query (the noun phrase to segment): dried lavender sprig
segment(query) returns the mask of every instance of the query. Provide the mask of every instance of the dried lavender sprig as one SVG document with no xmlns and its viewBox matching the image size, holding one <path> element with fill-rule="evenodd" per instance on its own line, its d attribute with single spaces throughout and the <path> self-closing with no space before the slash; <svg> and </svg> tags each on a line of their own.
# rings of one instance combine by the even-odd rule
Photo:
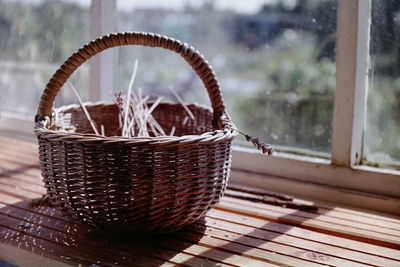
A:
<svg viewBox="0 0 400 267">
<path fill-rule="evenodd" d="M 266 155 L 271 156 L 272 155 L 274 150 L 270 145 L 263 142 L 257 137 L 254 137 L 244 133 L 236 129 L 235 129 L 237 132 L 245 137 L 246 141 L 251 142 L 255 148 L 256 147 L 258 150 L 262 151 L 263 154 L 268 154 Z"/>
<path fill-rule="evenodd" d="M 119 117 L 118 115 L 119 123 L 119 127 L 121 130 L 122 132 L 122 128 L 124 113 L 124 99 L 122 95 L 122 91 L 119 91 L 115 96 L 114 101 L 118 107 L 119 111 Z"/>
</svg>

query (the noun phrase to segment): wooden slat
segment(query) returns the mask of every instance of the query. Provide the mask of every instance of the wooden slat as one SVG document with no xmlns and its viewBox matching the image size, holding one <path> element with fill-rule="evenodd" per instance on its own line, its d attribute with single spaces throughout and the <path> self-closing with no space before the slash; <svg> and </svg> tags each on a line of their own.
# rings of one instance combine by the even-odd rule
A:
<svg viewBox="0 0 400 267">
<path fill-rule="evenodd" d="M 187 254 L 171 251 L 145 246 L 147 245 L 139 246 L 132 252 L 128 255 L 122 256 L 118 261 L 117 259 L 121 253 L 115 250 L 111 259 L 104 258 L 102 249 L 97 248 L 96 255 L 90 258 L 90 255 L 82 253 L 80 249 L 69 249 L 61 246 L 57 246 L 53 243 L 30 235 L 22 235 L 21 232 L 15 231 L 11 229 L 0 226 L 0 238 L 2 239 L 2 243 L 12 244 L 17 247 L 32 251 L 41 256 L 56 259 L 57 261 L 68 262 L 73 265 L 98 266 L 171 266 L 175 266 L 181 262 L 189 261 L 193 259 L 193 256 Z M 208 263 L 213 264 L 217 264 L 216 262 L 197 259 L 192 260 L 196 264 L 190 265 L 189 263 L 188 266 L 200 266 Z M 149 256 L 148 252 L 154 253 L 154 255 Z M 220 264 L 220 266 L 225 266 L 227 265 Z"/>
<path fill-rule="evenodd" d="M 43 194 L 45 194 L 46 190 L 45 189 L 42 185 L 38 185 L 28 184 L 24 181 L 13 179 L 0 179 L 0 186 L 5 185 L 25 190 L 29 192 Z"/>
<path fill-rule="evenodd" d="M 48 222 L 52 223 L 51 222 L 51 221 L 41 218 L 38 219 L 40 220 L 42 225 L 46 225 L 48 227 L 54 227 L 53 225 L 49 225 Z M 314 250 L 317 251 L 322 251 L 320 250 L 325 248 L 317 245 L 319 244 L 314 244 Z M 346 256 L 346 250 L 342 251 L 339 250 L 338 255 L 341 256 Z M 370 255 L 366 255 L 364 254 L 360 256 L 359 257 L 359 258 L 369 260 L 368 257 Z M 237 227 L 229 225 L 224 227 L 227 229 L 235 229 L 239 228 Z M 283 243 L 293 244 L 293 240 L 284 240 Z M 12 214 L 15 216 L 21 214 L 13 210 Z M 331 247 L 327 249 L 329 253 L 333 251 L 336 251 Z M 304 245 L 304 243 L 301 239 L 300 242 L 298 240 L 298 245 Z M 28 218 L 35 218 L 35 216 L 31 215 L 27 215 Z M 224 218 L 228 217 L 222 211 L 223 215 L 223 219 Z M 276 233 L 273 233 L 273 239 L 276 235 Z M 382 259 L 378 259 L 378 263 L 382 261 Z M 244 217 L 240 217 L 242 222 Z M 317 254 L 310 254 L 313 255 L 319 255 Z M 255 222 L 249 222 L 253 224 Z M 261 236 L 257 236 L 258 239 Z M 324 259 L 324 256 L 320 258 Z M 23 216 L 24 212 L 23 214 L 19 216 Z M 368 262 L 366 263 L 372 263 L 370 262 L 366 261 Z M 358 259 L 356 258 L 356 260 L 360 260 Z M 300 251 L 299 249 L 298 254 Z M 238 217 L 235 218 L 238 219 Z M 265 223 L 265 221 L 262 222 Z M 255 229 L 250 229 L 253 230 Z M 307 231 L 309 230 L 304 230 Z"/>
<path fill-rule="evenodd" d="M 0 177 L 8 178 L 12 178 L 15 177 L 19 179 L 25 180 L 29 180 L 37 184 L 41 182 L 41 175 L 40 170 L 28 165 L 14 165 L 10 164 L 4 165 L 6 164 L 2 163 L 0 165 Z"/>
<path fill-rule="evenodd" d="M 17 142 L 9 141 L 11 142 L 4 143 L 0 143 L 0 148 L 4 155 L 8 155 L 12 156 L 13 155 L 17 155 L 22 156 L 28 158 L 32 158 L 36 163 L 38 160 L 38 145 L 35 145 L 33 148 L 31 143 L 22 142 L 18 141 Z"/>
<path fill-rule="evenodd" d="M 24 219 L 28 218 L 35 221 L 40 221 L 40 225 L 45 226 L 49 228 L 54 229 L 58 227 L 61 227 L 60 223 L 62 224 L 63 222 L 58 222 L 58 225 L 54 225 L 55 219 L 50 217 L 46 218 L 38 214 L 32 214 L 32 213 L 25 210 L 13 208 L 14 209 L 10 209 L 9 214 L 14 217 L 16 216 L 20 218 L 20 219 Z M 269 252 L 270 253 L 261 253 L 261 255 L 271 257 L 270 259 L 273 259 L 277 257 L 274 255 Z M 301 265 L 305 266 L 309 265 L 311 266 L 312 265 L 307 263 L 306 265 L 305 265 L 300 262 L 295 262 L 296 267 L 297 266 L 301 266 Z M 285 262 L 289 262 L 294 261 L 289 258 Z M 0 205 L 0 209 L 6 205 Z M 298 253 L 302 250 L 296 250 L 296 253 Z M 276 252 L 280 253 L 276 250 L 275 249 L 275 254 Z M 306 255 L 308 254 L 304 253 L 302 254 Z M 285 253 L 289 255 L 291 254 Z M 243 250 L 246 251 L 246 249 Z M 65 221 L 64 224 L 65 226 Z"/>
<path fill-rule="evenodd" d="M 24 211 L 20 210 L 20 211 L 13 209 L 11 213 L 13 217 L 14 216 L 22 216 L 19 218 L 24 219 L 23 215 L 24 216 L 27 216 L 24 218 L 36 218 L 39 216 L 35 215 L 37 216 L 30 214 L 26 214 L 26 211 Z M 47 227 L 54 227 L 54 225 L 49 225 L 48 223 L 50 222 L 51 224 L 51 220 L 45 220 L 42 218 L 40 218 L 41 225 L 45 225 Z M 265 254 L 273 259 L 277 257 L 273 254 L 263 253 L 261 255 Z M 289 262 L 294 261 L 290 258 L 286 259 L 286 260 L 283 258 L 280 259 Z M 294 265 L 302 266 L 301 262 L 295 262 L 296 264 Z M 240 249 L 238 245 L 236 248 L 236 249 Z M 303 266 L 307 266 L 305 265 L 303 264 Z M 279 254 L 278 257 L 279 259 Z M 308 265 L 310 265 L 309 263 Z"/>
<path fill-rule="evenodd" d="M 206 247 L 195 245 L 191 245 L 186 254 L 179 253 L 172 258 L 178 261 L 175 263 L 183 263 L 194 266 L 201 264 L 208 263 L 206 264 L 219 263 L 212 260 L 220 260 L 224 263 L 231 264 L 242 263 L 243 265 L 262 266 L 268 266 L 269 264 L 258 260 L 239 256 L 234 254 L 221 251 L 215 251 Z M 0 213 L 2 219 L 0 224 L 5 222 L 3 219 L 7 216 L 8 221 L 15 220 L 27 221 L 28 223 L 24 223 L 24 227 L 29 226 L 30 231 L 35 233 L 36 227 L 46 228 L 45 234 L 49 231 L 53 231 L 57 228 L 57 231 L 63 231 L 66 225 L 64 221 L 59 221 L 55 218 L 49 219 L 44 219 L 43 216 L 22 210 L 13 209 L 7 213 L 3 213 L 0 206 Z M 163 245 L 172 249 L 176 249 L 176 247 L 182 247 L 182 242 L 175 240 L 169 240 Z M 73 243 L 74 238 L 63 232 L 61 237 L 56 237 L 60 240 L 63 240 L 64 244 Z M 195 252 L 203 252 L 207 254 L 201 257 L 208 259 L 194 258 L 192 257 Z M 54 237 L 54 232 L 53 235 L 46 235 L 46 238 Z M 148 250 L 154 250 L 153 246 Z M 161 245 L 158 241 L 156 245 Z M 98 240 L 95 244 L 99 244 Z"/>
<path fill-rule="evenodd" d="M 43 186 L 41 172 L 37 167 L 30 165 L 20 165 L 4 164 L 6 163 L 0 161 L 0 178 L 5 179 L 7 179 L 25 181 L 29 184 L 31 184 Z"/>
<path fill-rule="evenodd" d="M 253 258 L 246 257 L 242 254 L 240 255 L 236 254 L 231 251 L 228 252 L 219 250 L 212 246 L 196 245 L 192 245 L 189 243 L 177 240 L 158 240 L 154 245 L 158 246 L 167 247 L 171 249 L 176 249 L 192 255 L 198 257 L 203 257 L 215 260 L 222 263 L 229 264 L 236 266 L 274 266 L 278 265 L 289 266 L 285 262 L 285 258 L 279 262 L 269 261 L 269 262 Z M 183 264 L 188 264 L 188 262 L 184 262 Z"/>
<path fill-rule="evenodd" d="M 81 251 L 85 251 L 85 253 L 95 253 L 96 250 L 101 251 L 102 257 L 112 257 L 114 254 L 116 263 L 122 260 L 116 258 L 128 255 L 131 251 L 130 247 L 120 248 L 106 249 L 106 244 L 100 240 L 92 240 L 88 239 L 82 240 L 77 240 L 75 236 L 71 236 L 66 231 L 70 228 L 63 229 L 69 226 L 62 223 L 44 226 L 42 220 L 38 226 L 39 216 L 28 215 L 18 219 L 14 217 L 22 215 L 18 213 L 12 213 L 7 216 L 0 211 L 1 219 L 0 225 L 8 224 L 13 226 L 23 218 L 23 228 L 28 227 L 29 231 L 24 229 L 23 231 L 29 234 L 33 234 L 37 237 L 50 241 L 62 246 L 75 247 Z M 141 250 L 146 249 L 153 252 L 157 250 L 157 255 L 169 260 L 175 263 L 184 263 L 191 266 L 197 266 L 207 264 L 216 264 L 220 262 L 233 265 L 262 266 L 265 262 L 213 249 L 199 245 L 194 245 L 171 239 L 169 240 L 156 240 L 157 242 L 150 247 L 145 245 L 146 244 L 140 241 Z M 173 258 L 169 259 L 166 255 L 170 255 L 173 254 Z M 86 258 L 90 257 L 90 254 L 85 254 Z M 30 222 L 29 221 L 35 220 L 36 216 L 36 223 Z M 40 234 L 35 233 L 41 228 Z M 174 250 L 183 252 L 174 253 Z M 137 250 L 136 245 L 133 249 Z M 92 246 L 95 246 L 95 251 Z M 81 238 L 85 238 L 83 235 Z M 269 266 L 267 263 L 265 266 Z M 161 248 L 156 248 L 161 246 Z"/>
<path fill-rule="evenodd" d="M 0 136 L 0 148 L 4 147 L 8 145 L 16 145 L 22 147 L 29 147 L 32 149 L 37 149 L 37 143 L 30 142 L 17 139 L 9 137 L 4 136 Z"/>
<path fill-rule="evenodd" d="M 25 232 L 4 226 L 4 223 L 9 223 L 9 221 L 2 217 L 2 219 L 0 222 L 0 236 L 3 243 L 10 243 L 18 247 L 33 251 L 38 254 L 47 257 L 56 259 L 62 261 L 66 261 L 71 260 L 72 262 L 81 263 L 87 265 L 95 263 L 99 260 L 104 263 L 109 264 L 112 266 L 116 266 L 113 260 L 109 261 L 105 260 L 100 256 L 97 257 L 83 252 L 78 250 L 71 249 L 65 246 L 56 245 L 53 242 L 24 233 Z"/>
<path fill-rule="evenodd" d="M 63 220 L 67 223 L 69 221 L 62 215 L 60 211 L 54 208 L 46 206 L 42 206 L 34 207 L 33 209 L 31 201 L 24 201 L 19 198 L 12 196 L 4 194 L 2 194 L 0 198 L 0 203 L 4 205 L 9 207 L 13 207 L 22 209 L 26 211 L 34 211 L 34 212 L 44 216 L 48 216 L 50 218 L 55 218 L 59 220 Z"/>
<path fill-rule="evenodd" d="M 230 222 L 234 222 L 238 224 L 266 230 L 280 234 L 283 234 L 299 238 L 303 240 L 311 240 L 322 244 L 326 244 L 344 248 L 350 251 L 358 251 L 393 259 L 400 261 L 400 251 L 395 249 L 388 248 L 366 243 L 332 235 L 318 232 L 302 228 L 301 226 L 295 226 L 273 221 L 267 221 L 252 215 L 236 214 L 230 211 L 214 209 L 209 212 L 207 217 L 209 217 Z"/>
<path fill-rule="evenodd" d="M 0 215 L 5 216 L 11 217 L 18 220 L 24 221 L 46 227 L 54 230 L 59 231 L 59 229 L 67 229 L 74 232 L 81 231 L 85 231 L 83 227 L 74 224 L 64 219 L 63 220 L 53 216 L 51 213 L 47 214 L 38 213 L 35 209 L 28 210 L 24 209 L 14 206 L 10 206 L 0 202 Z"/>
<path fill-rule="evenodd" d="M 315 263 L 319 263 L 324 265 L 345 266 L 370 266 L 352 261 L 330 256 L 319 252 L 315 252 L 289 246 L 270 241 L 269 242 L 258 238 L 249 237 L 244 235 L 211 227 L 208 225 L 205 236 L 200 233 L 196 235 L 202 235 L 200 242 L 210 242 L 207 240 L 212 240 L 214 243 L 217 239 L 219 248 L 228 249 L 242 249 L 244 253 L 249 253 L 251 250 L 242 245 L 245 245 L 257 250 L 254 251 L 257 253 L 251 254 L 255 257 L 269 258 L 271 253 L 281 254 L 289 257 L 284 258 L 285 262 L 294 264 L 296 266 L 315 266 Z M 183 232 L 186 234 L 177 233 L 178 238 L 182 235 L 181 239 L 185 239 L 188 236 L 186 232 Z M 290 257 L 305 260 L 299 262 L 292 259 Z M 197 232 L 192 228 L 188 227 L 187 230 Z M 238 246 L 239 244 L 243 246 Z"/>
<path fill-rule="evenodd" d="M 385 234 L 365 229 L 361 229 L 341 224 L 332 223 L 312 218 L 314 214 L 310 213 L 305 213 L 298 211 L 292 212 L 292 214 L 283 210 L 284 208 L 269 206 L 258 205 L 256 203 L 225 197 L 217 207 L 245 214 L 253 214 L 268 219 L 277 220 L 291 224 L 300 225 L 323 230 L 337 232 L 339 233 L 381 241 L 396 245 L 400 244 L 400 236 Z M 307 217 L 302 216 L 298 216 L 295 214 L 307 215 Z M 341 223 L 345 223 L 344 219 Z"/>
<path fill-rule="evenodd" d="M 4 145 L 0 140 L 0 162 L 4 165 L 8 163 L 22 165 L 35 165 L 39 170 L 39 153 L 37 147 L 33 148 L 30 146 L 25 147 L 26 143 L 16 144 L 10 144 Z"/>
<path fill-rule="evenodd" d="M 245 245 L 242 243 L 233 243 L 229 241 L 219 239 L 208 236 L 203 236 L 195 235 L 185 232 L 181 232 L 176 235 L 181 235 L 184 243 L 188 239 L 195 239 L 196 237 L 201 238 L 196 242 L 200 245 L 211 248 L 211 251 L 210 249 L 195 255 L 199 255 L 208 257 L 210 253 L 214 253 L 214 251 L 218 251 L 219 255 L 222 251 L 224 253 L 219 257 L 226 257 L 235 262 L 240 259 L 234 256 L 232 260 L 232 255 L 238 255 L 262 261 L 260 262 L 261 266 L 263 262 L 273 264 L 277 264 L 284 263 L 291 266 L 322 266 L 322 265 L 308 261 L 276 253 Z M 250 266 L 248 262 L 243 260 L 239 265 L 246 266 Z M 164 241 L 163 245 L 172 246 L 169 239 L 168 241 Z"/>
<path fill-rule="evenodd" d="M 172 246 L 171 249 L 156 248 L 161 244 L 158 241 L 150 247 L 146 246 L 144 242 L 140 242 L 141 250 L 147 249 L 149 251 L 156 252 L 158 256 L 162 256 L 163 259 L 170 260 L 175 263 L 184 263 L 190 266 L 197 266 L 207 264 L 217 264 L 218 262 L 211 259 L 222 259 L 229 254 L 223 253 L 211 253 L 210 258 L 198 257 L 199 256 L 192 257 L 197 254 L 190 253 L 194 251 L 203 251 L 209 248 L 203 248 L 199 246 L 196 246 L 189 249 L 189 253 L 180 253 L 172 252 L 179 247 L 182 247 L 182 243 L 174 240 L 167 240 L 168 247 Z M 101 255 L 104 255 L 108 251 L 104 247 L 113 247 L 113 249 L 109 250 L 109 255 L 122 256 L 126 254 L 130 256 L 132 248 L 126 247 L 125 248 L 112 246 L 103 242 L 105 241 L 96 239 L 94 240 L 86 239 L 85 241 L 79 240 L 79 242 L 73 240 L 77 236 L 71 236 L 64 232 L 69 228 L 63 229 L 69 225 L 63 225 L 63 223 L 57 224 L 53 224 L 51 227 L 47 226 L 43 227 L 43 223 L 41 221 L 41 229 L 45 228 L 46 229 L 45 233 L 51 232 L 51 235 L 46 235 L 45 238 L 53 238 L 58 242 L 62 241 L 63 244 L 59 243 L 57 244 L 66 245 L 75 245 L 80 250 L 90 248 L 95 245 L 96 250 L 101 251 Z M 254 264 L 259 262 L 249 259 L 242 259 L 242 263 L 249 263 Z M 37 226 L 26 224 L 31 227 L 31 232 L 35 232 Z M 32 220 L 36 216 L 26 216 L 24 219 Z M 54 227 L 59 229 L 55 231 L 65 231 L 63 232 L 54 232 Z M 234 263 L 231 258 L 228 260 L 222 260 L 229 262 Z M 136 245 L 133 250 L 137 250 Z M 12 213 L 14 217 L 17 214 Z M 170 255 L 173 258 L 169 259 Z M 193 246 L 189 244 L 186 246 Z M 158 245 L 155 248 L 154 245 Z M 89 249 L 91 252 L 93 249 Z M 233 256 L 230 253 L 229 256 Z"/>
<path fill-rule="evenodd" d="M 2 213 L 0 225 L 10 229 L 30 236 L 29 238 L 42 241 L 53 242 L 50 248 L 57 247 L 55 248 L 65 247 L 73 249 L 67 253 L 63 251 L 64 258 L 72 255 L 76 256 L 79 255 L 88 262 L 95 263 L 100 259 L 102 263 L 116 265 L 123 263 L 128 264 L 136 263 L 140 255 L 151 255 L 151 257 L 145 257 L 143 266 L 147 266 L 152 263 L 153 257 L 157 257 L 160 259 L 170 261 L 176 264 L 188 261 L 192 262 L 191 266 L 198 266 L 198 264 L 215 264 L 219 263 L 211 260 L 207 260 L 200 258 L 193 259 L 193 255 L 185 253 L 177 253 L 172 250 L 166 249 L 162 249 L 152 246 L 150 247 L 142 242 L 136 244 L 132 241 L 123 251 L 120 247 L 110 246 L 106 239 L 101 239 L 82 235 L 78 236 L 67 232 L 71 230 L 67 225 L 62 222 L 53 224 L 52 227 L 44 226 L 41 220 L 29 214 L 22 219 L 16 219 L 15 216 L 20 214 L 6 215 Z M 15 225 L 22 225 L 21 230 Z M 54 253 L 53 250 L 48 252 Z"/>
<path fill-rule="evenodd" d="M 57 227 L 57 224 L 56 226 L 52 225 L 52 221 L 54 224 L 54 220 L 50 220 L 41 218 L 41 217 L 36 215 L 28 214 L 24 211 L 23 210 L 22 214 L 20 210 L 19 212 L 14 209 L 11 211 L 12 216 L 25 216 L 25 218 L 30 218 L 28 219 L 33 220 L 40 221 L 40 224 L 52 228 Z M 305 254 L 307 253 L 302 253 L 304 256 L 311 255 L 315 256 L 318 260 L 318 258 L 326 261 L 327 259 L 331 260 L 331 258 L 325 256 L 321 256 L 323 255 L 319 253 L 313 253 Z M 270 248 L 271 244 L 270 243 L 266 245 L 266 248 Z M 301 249 L 294 253 L 301 253 Z M 352 264 L 348 263 L 347 262 L 346 266 L 350 266 Z M 297 263 L 296 266 L 301 266 L 301 264 Z M 268 256 L 268 253 L 267 255 L 263 254 L 259 254 L 264 256 Z M 58 227 L 62 227 L 62 225 L 58 224 Z M 243 240 L 239 238 L 240 242 L 243 242 Z M 212 233 L 214 233 L 216 229 L 214 229 Z M 290 262 L 288 259 L 286 262 Z M 327 265 L 330 262 L 326 262 Z M 228 229 L 232 229 L 231 227 Z"/>
<path fill-rule="evenodd" d="M 383 262 L 393 264 L 397 262 L 400 255 L 399 251 L 386 248 L 381 248 L 372 254 L 364 251 L 364 243 L 345 239 L 319 233 L 312 231 L 299 228 L 291 227 L 287 225 L 281 225 L 271 222 L 267 222 L 258 219 L 245 216 L 239 217 L 244 224 L 238 224 L 228 220 L 234 215 L 230 213 L 227 217 L 227 212 L 221 212 L 212 210 L 206 219 L 205 225 L 209 227 L 215 228 L 232 232 L 242 235 L 261 239 L 268 243 L 272 241 L 278 243 L 310 251 L 322 253 L 331 256 L 357 262 L 366 264 L 379 265 Z M 351 250 L 353 248 L 345 245 L 351 244 L 361 251 Z M 369 250 L 376 247 L 369 247 L 366 243 L 365 250 Z M 344 242 L 338 243 L 339 240 Z"/>
<path fill-rule="evenodd" d="M 297 203 L 318 205 L 317 213 L 306 212 L 229 197 L 224 197 L 216 209 L 211 210 L 204 219 L 176 233 L 167 236 L 141 239 L 111 238 L 86 232 L 84 228 L 71 222 L 56 209 L 42 206 L 34 208 L 30 205 L 32 199 L 41 197 L 45 191 L 41 180 L 38 159 L 37 145 L 9 138 L 0 137 L 0 242 L 33 251 L 37 254 L 67 263 L 90 265 L 95 264 L 113 266 L 127 265 L 144 266 L 154 265 L 161 266 L 185 265 L 190 266 L 212 265 L 231 266 L 318 266 L 322 265 L 339 266 L 397 266 L 400 259 L 400 219 L 351 209 L 332 206 L 328 204 L 298 199 L 293 199 Z M 263 194 L 257 191 L 242 193 L 236 190 L 234 194 Z M 384 247 L 380 245 L 385 243 L 390 247 Z"/>
<path fill-rule="evenodd" d="M 44 185 L 40 174 L 35 175 L 31 175 L 27 174 L 24 170 L 13 169 L 11 168 L 5 169 L 0 166 L 0 180 L 4 181 L 5 182 L 9 182 L 9 181 L 13 182 L 15 181 L 16 183 L 21 182 L 25 184 L 27 186 L 31 186 L 33 187 L 29 190 L 35 190 L 35 188 L 40 191 L 44 188 Z M 39 189 L 39 187 L 42 188 L 42 189 Z"/>
<path fill-rule="evenodd" d="M 4 183 L 0 185 L 0 196 L 2 193 L 8 195 L 17 197 L 27 201 L 31 201 L 33 199 L 40 198 L 42 195 L 40 193 L 30 192 L 32 191 L 27 191 L 17 187 L 8 185 Z"/>
<path fill-rule="evenodd" d="M 350 221 L 361 222 L 367 223 L 373 225 L 380 225 L 383 227 L 394 229 L 400 229 L 400 219 L 393 219 L 389 217 L 386 217 L 373 214 L 372 213 L 368 214 L 364 212 L 360 212 L 358 211 L 345 209 L 338 207 L 328 207 L 324 205 L 318 205 L 319 209 L 318 213 L 321 214 L 326 214 L 324 215 L 342 219 L 345 218 Z"/>
<path fill-rule="evenodd" d="M 317 206 L 308 204 L 301 203 L 298 201 L 288 201 L 282 202 L 276 202 L 279 203 L 284 203 L 290 205 L 288 210 L 286 207 L 278 206 L 274 210 L 278 212 L 292 213 L 293 209 L 292 207 L 297 208 L 295 207 L 304 208 L 308 208 L 311 210 L 307 212 L 300 210 L 296 211 L 295 215 L 301 217 L 309 219 L 310 218 L 314 218 L 318 220 L 336 224 L 348 226 L 380 233 L 388 234 L 389 235 L 400 236 L 400 225 L 396 226 L 393 223 L 393 227 L 385 227 L 386 224 L 365 222 L 365 220 L 358 218 L 360 220 L 349 220 L 346 216 L 346 220 L 343 219 L 343 217 L 332 216 L 324 214 Z M 248 205 L 265 208 L 265 205 L 258 203 L 253 203 L 254 197 L 256 200 L 260 199 L 253 195 L 248 193 L 244 193 L 232 191 L 228 190 L 227 194 L 226 194 L 229 198 L 226 199 L 236 199 L 240 201 L 244 199 Z M 318 208 L 315 213 L 311 208 Z M 275 205 L 268 205 L 273 207 Z"/>
<path fill-rule="evenodd" d="M 372 213 L 373 212 L 368 212 L 347 208 L 330 205 L 326 203 L 319 201 L 311 201 L 297 198 L 293 198 L 293 201 L 297 203 L 309 205 L 314 205 L 318 207 L 317 213 L 342 219 L 346 217 L 346 220 L 368 223 L 374 225 L 380 225 L 384 227 L 395 229 L 400 229 L 400 217 L 398 217 L 391 215 L 393 218 Z M 237 190 L 243 190 L 251 194 L 256 195 L 273 194 L 277 194 L 276 192 L 272 192 L 264 189 L 255 188 L 239 185 L 229 184 L 228 189 Z"/>
<path fill-rule="evenodd" d="M 27 236 L 30 236 L 34 238 L 43 240 L 54 243 L 50 248 L 63 248 L 69 251 L 68 254 L 76 253 L 74 255 L 80 255 L 84 259 L 89 259 L 93 263 L 99 257 L 91 249 L 91 247 L 87 247 L 79 246 L 79 242 L 82 242 L 76 236 L 54 231 L 45 227 L 34 224 L 27 221 L 26 220 L 22 221 L 18 219 L 8 216 L 6 216 L 2 213 L 0 224 L 2 226 L 21 233 Z M 117 257 L 113 259 L 113 253 L 102 249 L 101 258 L 111 263 L 118 262 L 120 255 L 114 255 Z M 79 249 L 75 248 L 79 247 Z"/>
<path fill-rule="evenodd" d="M 40 256 L 30 251 L 8 244 L 2 243 L 0 241 L 0 264 L 4 261 L 12 265 L 11 266 L 18 266 L 41 267 L 45 266 L 64 267 L 69 267 L 74 266 L 70 263 L 58 261 L 54 259 Z M 0 265 L 3 266 L 8 266 L 10 265 Z"/>
<path fill-rule="evenodd" d="M 34 167 L 39 168 L 39 163 L 38 156 L 37 152 L 35 156 L 31 156 L 25 155 L 23 154 L 27 152 L 14 151 L 12 152 L 8 151 L 10 152 L 4 153 L 5 152 L 0 153 L 0 161 L 5 164 L 9 163 L 13 164 L 24 165 L 31 165 L 28 167 Z"/>
</svg>

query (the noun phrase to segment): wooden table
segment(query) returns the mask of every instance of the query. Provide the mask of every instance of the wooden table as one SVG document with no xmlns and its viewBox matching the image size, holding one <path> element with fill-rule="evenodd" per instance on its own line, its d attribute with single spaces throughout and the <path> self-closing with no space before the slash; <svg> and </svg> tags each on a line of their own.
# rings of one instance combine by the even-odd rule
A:
<svg viewBox="0 0 400 267">
<path fill-rule="evenodd" d="M 59 211 L 47 206 L 32 207 L 32 200 L 40 197 L 45 192 L 39 175 L 37 145 L 0 136 L 0 260 L 0 266 L 6 262 L 22 266 L 161 266 L 187 265 L 192 266 L 269 266 L 273 265 L 288 266 L 400 266 L 400 220 L 391 216 L 378 215 L 363 211 L 337 207 L 331 205 L 287 198 L 255 189 L 231 187 L 218 206 L 212 210 L 200 221 L 176 233 L 160 236 L 138 238 L 130 235 L 120 236 L 106 236 L 88 232 L 61 215 Z M 310 205 L 316 205 L 319 210 L 309 210 Z M 274 205 L 263 203 L 261 198 Z M 281 205 L 287 205 L 294 208 L 286 208 Z"/>
</svg>

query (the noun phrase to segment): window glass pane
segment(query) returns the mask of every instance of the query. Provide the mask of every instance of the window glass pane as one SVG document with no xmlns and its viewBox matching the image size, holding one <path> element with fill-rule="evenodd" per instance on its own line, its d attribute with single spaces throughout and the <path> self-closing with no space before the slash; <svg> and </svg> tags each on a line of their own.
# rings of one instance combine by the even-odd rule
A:
<svg viewBox="0 0 400 267">
<path fill-rule="evenodd" d="M 291 149 L 301 148 L 317 152 L 329 153 L 330 149 L 335 78 L 335 61 L 336 1 L 304 0 L 269 1 L 265 0 L 231 1 L 173 1 L 173 6 L 171 1 L 130 1 L 118 0 L 118 31 L 149 31 L 172 36 L 188 43 L 199 49 L 213 66 L 219 78 L 228 110 L 238 128 L 253 135 L 259 136 L 267 142 Z M 117 88 L 127 88 L 134 60 L 139 58 L 138 86 L 143 86 L 146 92 L 154 92 L 158 94 L 171 95 L 167 88 L 172 85 L 187 102 L 195 101 L 209 104 L 208 100 L 199 81 L 183 60 L 171 52 L 165 52 L 152 48 L 128 48 L 119 49 L 119 66 L 116 72 Z"/>
<path fill-rule="evenodd" d="M 41 94 L 46 84 L 56 69 L 78 48 L 90 40 L 89 33 L 89 10 L 90 0 L 80 1 L 56 1 L 26 0 L 22 1 L 12 0 L 0 0 L 0 111 L 10 111 L 24 113 L 35 116 Z M 80 89 L 83 97 L 87 95 L 88 89 L 88 66 L 83 66 L 72 78 L 74 85 Z M 57 100 L 57 104 L 77 102 L 70 90 L 62 90 Z"/>
<path fill-rule="evenodd" d="M 371 164 L 398 165 L 400 160 L 400 105 L 400 41 L 400 2 L 396 0 L 374 0 L 372 3 L 372 10 L 370 56 L 369 84 L 367 113 L 367 121 L 364 142 L 364 161 Z"/>
</svg>

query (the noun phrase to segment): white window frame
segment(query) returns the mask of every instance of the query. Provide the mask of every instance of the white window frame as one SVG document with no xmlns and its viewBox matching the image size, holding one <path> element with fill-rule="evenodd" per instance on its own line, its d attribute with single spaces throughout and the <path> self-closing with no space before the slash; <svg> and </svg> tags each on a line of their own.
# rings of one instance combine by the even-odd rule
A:
<svg viewBox="0 0 400 267">
<path fill-rule="evenodd" d="M 365 128 L 366 104 L 368 88 L 369 38 L 371 19 L 371 0 L 338 0 L 337 38 L 336 45 L 336 83 L 331 154 L 331 159 L 297 155 L 277 151 L 272 157 L 267 157 L 254 150 L 241 147 L 234 147 L 231 177 L 231 182 L 292 194 L 297 196 L 311 198 L 366 208 L 379 211 L 400 214 L 400 171 L 366 166 L 362 164 L 363 133 Z M 91 100 L 107 99 L 107 91 L 113 83 L 113 79 L 108 62 L 113 59 L 112 52 L 102 55 L 91 63 Z M 91 29 L 92 37 L 98 36 L 115 29 L 116 21 L 116 1 L 112 0 L 92 1 L 91 14 Z M 3 113 L 0 122 L 0 130 L 6 128 L 10 130 L 15 124 L 15 130 L 27 129 L 31 131 L 33 124 L 31 120 L 11 113 Z"/>
<path fill-rule="evenodd" d="M 397 214 L 400 214 L 400 172 L 396 170 L 369 167 L 362 164 L 363 135 L 365 131 L 368 84 L 369 44 L 371 17 L 371 0 L 338 0 L 337 34 L 336 49 L 336 88 L 335 93 L 331 158 L 327 159 L 305 156 L 300 156 L 287 153 L 277 153 L 272 157 L 267 159 L 262 155 L 252 150 L 236 147 L 233 154 L 233 169 L 232 178 L 234 182 L 297 195 L 307 197 Z"/>
</svg>

